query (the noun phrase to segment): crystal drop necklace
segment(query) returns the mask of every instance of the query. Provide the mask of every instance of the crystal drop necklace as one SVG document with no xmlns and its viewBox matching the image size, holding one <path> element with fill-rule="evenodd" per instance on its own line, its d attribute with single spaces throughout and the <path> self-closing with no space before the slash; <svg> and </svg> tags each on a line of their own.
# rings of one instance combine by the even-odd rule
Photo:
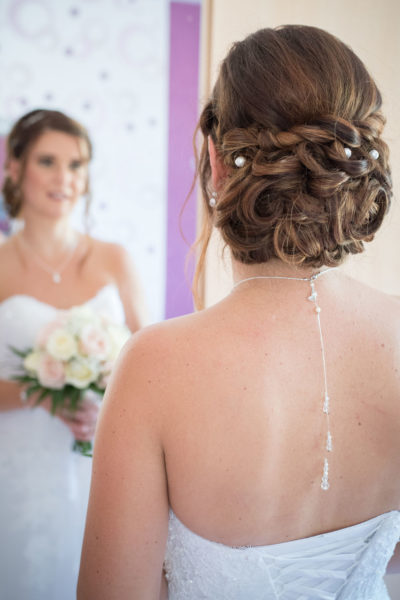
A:
<svg viewBox="0 0 400 600">
<path fill-rule="evenodd" d="M 326 273 L 336 269 L 333 267 L 319 272 L 309 277 L 304 278 L 298 277 L 274 276 L 255 276 L 246 278 L 238 281 L 234 284 L 233 289 L 245 282 L 260 279 L 271 279 L 286 280 L 301 281 L 310 283 L 311 293 L 306 299 L 313 303 L 315 312 L 317 319 L 320 343 L 324 383 L 324 391 L 322 405 L 322 412 L 324 413 L 326 422 L 326 433 L 325 454 L 323 466 L 323 472 L 321 480 L 321 489 L 326 491 L 330 488 L 329 479 L 329 470 L 328 453 L 332 452 L 333 448 L 330 426 L 330 400 L 328 391 L 327 372 L 325 349 L 324 341 L 321 323 L 321 309 L 318 303 L 318 295 L 315 288 L 315 283 L 318 278 Z"/>
<path fill-rule="evenodd" d="M 62 273 L 65 269 L 71 260 L 74 255 L 78 245 L 79 237 L 78 237 L 62 263 L 55 268 L 52 267 L 47 263 L 36 253 L 28 242 L 21 236 L 17 237 L 20 239 L 32 256 L 38 265 L 51 276 L 54 284 L 60 284 L 62 280 Z"/>
</svg>

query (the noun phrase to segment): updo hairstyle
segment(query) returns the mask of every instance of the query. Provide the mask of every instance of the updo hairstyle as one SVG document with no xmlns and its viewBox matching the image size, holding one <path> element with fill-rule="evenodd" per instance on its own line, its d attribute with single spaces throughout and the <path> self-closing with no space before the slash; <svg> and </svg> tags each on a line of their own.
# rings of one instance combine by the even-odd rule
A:
<svg viewBox="0 0 400 600">
<path fill-rule="evenodd" d="M 23 201 L 21 190 L 21 183 L 23 179 L 29 150 L 42 134 L 48 131 L 60 131 L 80 139 L 85 143 L 88 162 L 92 157 L 92 145 L 87 131 L 81 124 L 59 111 L 36 109 L 21 117 L 14 125 L 7 139 L 5 169 L 6 173 L 2 189 L 4 200 L 5 208 L 10 217 L 17 217 L 22 207 Z M 8 162 L 13 159 L 21 161 L 22 166 L 18 182 L 14 183 L 7 173 Z M 87 182 L 87 190 L 88 197 L 86 211 L 88 211 L 89 197 L 89 182 Z"/>
<path fill-rule="evenodd" d="M 382 100 L 380 92 L 361 61 L 348 46 L 329 33 L 310 26 L 290 25 L 272 29 L 263 29 L 234 44 L 223 62 L 211 97 L 201 114 L 199 126 L 204 137 L 198 169 L 204 200 L 206 219 L 199 239 L 201 250 L 195 280 L 195 287 L 203 266 L 212 227 L 217 227 L 235 259 L 247 264 L 264 263 L 275 257 L 292 265 L 315 267 L 339 265 L 347 255 L 363 252 L 365 241 L 372 241 L 388 209 L 391 197 L 391 182 L 387 147 L 380 137 L 385 121 L 380 111 Z M 227 173 L 219 188 L 215 208 L 210 208 L 211 174 L 207 140 L 210 135 Z M 239 156 L 245 159 L 244 166 L 237 167 L 234 160 Z"/>
</svg>

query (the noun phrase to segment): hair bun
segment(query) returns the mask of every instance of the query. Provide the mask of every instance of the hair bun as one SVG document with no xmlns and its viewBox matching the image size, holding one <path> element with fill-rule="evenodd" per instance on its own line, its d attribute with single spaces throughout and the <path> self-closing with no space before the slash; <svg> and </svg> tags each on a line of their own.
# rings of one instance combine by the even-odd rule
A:
<svg viewBox="0 0 400 600">
<path fill-rule="evenodd" d="M 218 207 L 210 214 L 199 265 L 200 271 L 212 225 L 218 227 L 233 256 L 244 263 L 260 263 L 276 258 L 292 263 L 315 267 L 336 266 L 349 254 L 363 252 L 364 242 L 372 240 L 389 207 L 392 191 L 387 147 L 381 137 L 385 121 L 380 110 L 382 101 L 379 90 L 363 64 L 351 49 L 327 32 L 313 27 L 296 25 L 260 30 L 234 45 L 222 63 L 212 97 L 200 117 L 200 127 L 205 138 L 212 137 L 219 155 L 227 167 L 228 174 L 219 191 Z M 211 168 L 205 139 L 199 165 L 203 195 L 207 199 Z M 237 155 L 246 159 L 240 170 L 234 165 Z"/>
</svg>

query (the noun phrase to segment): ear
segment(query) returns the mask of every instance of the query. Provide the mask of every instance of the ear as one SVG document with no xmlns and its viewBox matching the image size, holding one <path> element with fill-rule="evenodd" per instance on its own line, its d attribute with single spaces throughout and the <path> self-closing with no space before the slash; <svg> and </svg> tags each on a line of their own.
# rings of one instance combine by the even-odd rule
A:
<svg viewBox="0 0 400 600">
<path fill-rule="evenodd" d="M 7 173 L 13 183 L 15 184 L 18 182 L 21 172 L 21 164 L 19 160 L 14 159 L 10 159 L 7 163 L 6 169 L 6 173 Z"/>
<path fill-rule="evenodd" d="M 208 149 L 210 161 L 211 171 L 211 176 L 213 187 L 217 192 L 223 180 L 224 180 L 227 174 L 227 169 L 217 153 L 216 147 L 211 137 L 212 136 L 208 136 Z"/>
</svg>

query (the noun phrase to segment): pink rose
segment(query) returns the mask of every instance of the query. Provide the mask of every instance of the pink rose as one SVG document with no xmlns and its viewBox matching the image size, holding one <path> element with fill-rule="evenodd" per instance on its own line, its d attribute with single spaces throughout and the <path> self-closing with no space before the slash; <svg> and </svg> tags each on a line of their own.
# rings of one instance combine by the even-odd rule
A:
<svg viewBox="0 0 400 600">
<path fill-rule="evenodd" d="M 80 349 L 81 353 L 87 356 L 94 357 L 100 360 L 106 360 L 110 351 L 110 339 L 106 332 L 95 326 L 89 323 L 83 327 L 80 336 Z"/>
<path fill-rule="evenodd" d="M 42 386 L 54 389 L 62 389 L 65 383 L 65 376 L 63 363 L 44 353 L 41 357 L 37 372 L 39 381 Z"/>
<path fill-rule="evenodd" d="M 67 311 L 60 311 L 58 317 L 52 321 L 46 324 L 40 331 L 36 339 L 36 343 L 39 348 L 45 348 L 48 340 L 51 334 L 56 330 L 61 328 L 62 329 L 66 323 L 67 319 Z"/>
</svg>

